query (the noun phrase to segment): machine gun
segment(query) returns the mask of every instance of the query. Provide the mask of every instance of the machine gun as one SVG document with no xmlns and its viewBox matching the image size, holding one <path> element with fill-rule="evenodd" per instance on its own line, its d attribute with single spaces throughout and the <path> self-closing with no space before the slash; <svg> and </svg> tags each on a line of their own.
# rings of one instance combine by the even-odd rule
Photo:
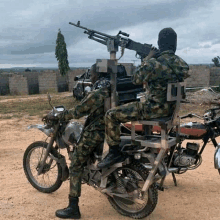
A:
<svg viewBox="0 0 220 220">
<path fill-rule="evenodd" d="M 142 44 L 138 42 L 136 42 L 128 38 L 121 37 L 120 35 L 122 35 L 126 37 L 130 37 L 128 36 L 130 35 L 124 32 L 120 31 L 119 32 L 116 36 L 112 36 L 104 33 L 89 29 L 80 25 L 80 21 L 78 21 L 77 24 L 70 22 L 68 23 L 75 26 L 79 28 L 81 28 L 85 30 L 84 33 L 89 35 L 88 38 L 96 41 L 102 44 L 107 46 L 108 50 L 108 52 L 117 52 L 118 50 L 118 46 L 120 46 L 122 50 L 121 51 L 121 56 L 118 60 L 122 57 L 124 53 L 124 49 L 127 48 L 127 49 L 136 51 L 136 57 L 141 59 L 141 60 L 146 57 L 149 53 L 152 45 L 148 44 Z"/>
<path fill-rule="evenodd" d="M 106 110 L 110 108 L 116 107 L 118 104 L 118 95 L 116 90 L 116 86 L 117 80 L 116 81 L 117 71 L 117 61 L 123 56 L 125 48 L 136 51 L 136 58 L 138 54 L 141 59 L 141 60 L 146 57 L 149 53 L 152 45 L 147 44 L 143 44 L 130 40 L 132 39 L 122 37 L 119 35 L 122 35 L 129 38 L 129 34 L 126 33 L 121 31 L 115 36 L 113 36 L 93 30 L 87 28 L 80 25 L 80 21 L 78 21 L 77 24 L 70 22 L 68 23 L 70 24 L 83 29 L 85 30 L 84 33 L 89 35 L 88 38 L 96 41 L 102 44 L 107 46 L 108 51 L 110 54 L 110 59 L 107 60 L 97 59 L 96 64 L 96 70 L 99 72 L 105 72 L 110 74 L 111 84 L 111 98 L 107 98 L 105 101 L 105 108 Z M 118 59 L 116 59 L 116 53 L 118 50 L 119 45 L 122 48 L 121 53 L 121 57 Z"/>
</svg>

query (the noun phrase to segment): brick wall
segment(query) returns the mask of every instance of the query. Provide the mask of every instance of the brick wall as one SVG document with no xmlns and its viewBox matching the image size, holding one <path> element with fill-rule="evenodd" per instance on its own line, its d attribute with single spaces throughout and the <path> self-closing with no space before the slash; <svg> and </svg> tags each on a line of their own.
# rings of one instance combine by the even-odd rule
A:
<svg viewBox="0 0 220 220">
<path fill-rule="evenodd" d="M 10 94 L 9 85 L 9 76 L 12 74 L 5 73 L 1 73 L 0 76 L 0 95 L 6 95 Z"/>
<path fill-rule="evenodd" d="M 189 68 L 189 75 L 191 76 L 186 79 L 186 83 L 187 87 L 204 87 L 209 86 L 210 80 L 210 68 L 206 66 L 203 65 L 199 66 L 194 65 L 190 65 Z"/>
<path fill-rule="evenodd" d="M 49 70 L 45 71 L 39 74 L 39 79 L 38 77 L 39 85 L 39 93 L 56 92 L 58 92 L 57 79 L 57 72 L 52 70 Z"/>
<path fill-rule="evenodd" d="M 14 74 L 10 77 L 9 78 L 9 84 L 10 94 L 15 95 L 19 95 L 28 94 L 28 87 L 27 78 L 22 75 Z"/>
<path fill-rule="evenodd" d="M 212 86 L 216 86 L 220 85 L 220 67 L 212 67 L 210 70 L 210 85 Z"/>
<path fill-rule="evenodd" d="M 64 76 L 60 75 L 60 73 L 58 73 L 57 76 L 57 82 L 58 92 L 64 92 L 68 91 L 68 75 Z"/>
<path fill-rule="evenodd" d="M 27 77 L 28 89 L 28 93 L 31 94 L 39 94 L 39 80 L 38 82 L 39 74 L 41 73 L 37 72 L 21 72 L 23 73 L 19 73 L 22 75 L 26 77 Z"/>
<path fill-rule="evenodd" d="M 71 92 L 76 83 L 74 80 L 75 76 L 83 74 L 88 69 L 76 69 L 68 71 L 68 76 L 62 77 L 58 71 L 48 70 L 40 73 L 38 72 L 33 72 L 15 73 L 17 74 L 9 73 L 0 73 L 0 95 L 12 94 L 31 94 L 51 92 L 58 92 L 67 91 L 68 87 Z M 220 67 L 213 67 L 211 68 L 207 66 L 201 65 L 190 65 L 190 72 L 189 70 L 190 77 L 186 79 L 187 87 L 203 87 L 216 85 L 220 85 Z M 130 76 L 132 65 L 128 64 L 126 70 Z"/>
</svg>

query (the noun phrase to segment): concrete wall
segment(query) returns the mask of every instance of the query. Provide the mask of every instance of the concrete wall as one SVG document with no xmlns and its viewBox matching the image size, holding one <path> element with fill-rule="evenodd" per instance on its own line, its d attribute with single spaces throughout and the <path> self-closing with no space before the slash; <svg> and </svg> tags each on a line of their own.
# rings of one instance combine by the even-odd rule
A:
<svg viewBox="0 0 220 220">
<path fill-rule="evenodd" d="M 13 74 L 10 78 L 9 76 L 9 84 L 10 94 L 15 95 L 21 95 L 28 94 L 28 88 L 27 77 L 22 76 L 24 75 Z"/>
<path fill-rule="evenodd" d="M 57 82 L 58 92 L 64 92 L 69 91 L 68 86 L 68 74 L 67 76 L 63 76 L 58 73 L 57 76 Z"/>
<path fill-rule="evenodd" d="M 26 77 L 27 77 L 28 89 L 28 94 L 39 94 L 39 79 L 38 81 L 39 75 L 41 73 L 37 72 L 21 72 L 23 73 L 19 73 L 22 75 Z"/>
<path fill-rule="evenodd" d="M 202 87 L 209 86 L 210 80 L 210 68 L 207 68 L 209 67 L 203 65 L 199 66 L 190 65 L 189 74 L 191 76 L 186 79 L 187 87 Z"/>
<path fill-rule="evenodd" d="M 212 67 L 210 70 L 210 85 L 212 86 L 216 86 L 220 85 L 220 67 Z"/>
<path fill-rule="evenodd" d="M 48 70 L 48 71 L 43 72 L 39 74 L 39 79 L 38 77 L 39 83 L 39 93 L 56 92 L 58 92 L 57 79 L 57 74 L 56 72 L 52 70 Z"/>
<path fill-rule="evenodd" d="M 60 75 L 58 71 L 49 70 L 42 72 L 35 72 L 11 73 L 0 73 L 0 95 L 15 94 L 34 94 L 50 92 L 55 92 L 72 91 L 74 86 L 76 83 L 74 80 L 75 76 L 83 74 L 88 69 L 75 69 L 68 72 L 67 76 L 63 77 Z M 220 85 L 220 67 L 210 67 L 202 65 L 190 65 L 190 72 L 189 70 L 190 77 L 186 79 L 187 87 L 203 87 L 216 85 Z M 124 64 L 128 75 L 132 74 L 134 68 L 133 64 Z"/>
<path fill-rule="evenodd" d="M 0 95 L 6 95 L 10 94 L 9 83 L 9 76 L 12 74 L 5 73 L 1 73 L 0 76 Z"/>
</svg>

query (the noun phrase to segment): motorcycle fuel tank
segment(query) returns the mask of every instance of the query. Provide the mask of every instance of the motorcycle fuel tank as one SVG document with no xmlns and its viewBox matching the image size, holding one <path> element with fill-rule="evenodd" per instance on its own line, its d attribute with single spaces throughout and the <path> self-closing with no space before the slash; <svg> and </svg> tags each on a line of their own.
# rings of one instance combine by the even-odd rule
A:
<svg viewBox="0 0 220 220">
<path fill-rule="evenodd" d="M 201 123 L 197 122 L 187 122 L 189 123 L 181 124 L 180 127 L 180 133 L 186 135 L 191 139 L 199 139 L 203 137 L 207 132 L 205 125 Z"/>
<path fill-rule="evenodd" d="M 74 143 L 77 143 L 79 140 L 81 136 L 82 130 L 83 132 L 83 127 L 84 127 L 83 125 L 77 122 L 70 122 L 66 127 L 64 132 L 63 133 L 62 138 L 66 144 L 70 145 Z"/>
<path fill-rule="evenodd" d="M 220 144 L 218 144 L 218 146 L 216 148 L 214 156 L 214 163 L 215 169 L 220 169 Z"/>
</svg>

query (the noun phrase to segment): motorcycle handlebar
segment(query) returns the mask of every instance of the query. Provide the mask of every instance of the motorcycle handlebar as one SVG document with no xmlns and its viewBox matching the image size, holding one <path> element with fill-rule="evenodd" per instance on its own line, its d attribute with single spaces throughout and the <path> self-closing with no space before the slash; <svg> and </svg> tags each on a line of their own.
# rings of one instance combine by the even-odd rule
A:
<svg viewBox="0 0 220 220">
<path fill-rule="evenodd" d="M 191 118 L 194 116 L 190 113 L 191 114 L 188 114 L 184 116 L 180 117 L 182 119 L 190 117 Z"/>
</svg>

